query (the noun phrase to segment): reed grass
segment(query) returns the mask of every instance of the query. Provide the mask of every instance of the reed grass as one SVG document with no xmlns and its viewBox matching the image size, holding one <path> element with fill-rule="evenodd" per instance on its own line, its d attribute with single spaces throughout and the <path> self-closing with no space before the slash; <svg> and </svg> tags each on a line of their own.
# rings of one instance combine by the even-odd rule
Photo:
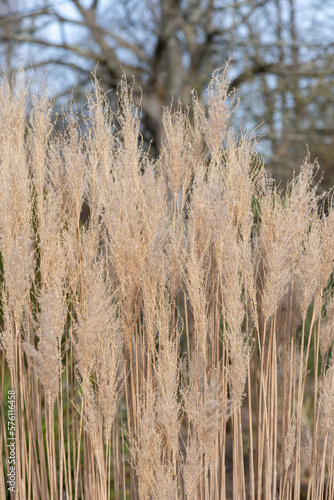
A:
<svg viewBox="0 0 334 500">
<path fill-rule="evenodd" d="M 56 131 L 47 87 L 34 96 L 20 72 L 10 82 L 3 76 L 0 89 L 0 217 L 1 287 L 1 413 L 0 442 L 3 464 L 0 474 L 0 498 L 23 499 L 126 499 L 263 500 L 332 499 L 334 495 L 334 367 L 332 352 L 334 333 L 332 275 L 334 268 L 334 213 L 331 193 L 319 195 L 314 181 L 318 166 L 307 157 L 284 191 L 267 174 L 257 153 L 255 136 L 248 132 L 236 133 L 229 122 L 235 96 L 228 93 L 228 68 L 214 72 L 205 104 L 194 94 L 191 108 L 183 109 L 182 104 L 163 110 L 164 133 L 159 158 L 152 158 L 141 140 L 140 104 L 133 98 L 133 86 L 123 79 L 118 86 L 116 113 L 95 78 L 82 114 L 76 114 L 71 102 L 64 111 L 62 132 Z M 10 387 L 16 390 L 16 494 L 8 493 L 7 392 Z"/>
</svg>

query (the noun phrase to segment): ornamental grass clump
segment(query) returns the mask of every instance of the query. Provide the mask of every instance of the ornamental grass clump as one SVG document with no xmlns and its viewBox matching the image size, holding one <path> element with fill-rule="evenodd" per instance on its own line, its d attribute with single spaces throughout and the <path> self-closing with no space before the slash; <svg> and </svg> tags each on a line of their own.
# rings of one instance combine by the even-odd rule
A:
<svg viewBox="0 0 334 500">
<path fill-rule="evenodd" d="M 235 108 L 234 93 L 229 91 L 228 68 L 214 72 L 204 102 L 193 92 L 190 108 L 178 101 L 162 112 L 163 130 L 159 155 L 153 158 L 141 135 L 141 104 L 133 85 L 122 79 L 115 94 L 105 94 L 94 76 L 82 114 L 69 102 L 56 129 L 52 111 L 53 103 L 45 84 L 38 95 L 31 92 L 21 72 L 10 82 L 3 76 L 0 89 L 0 139 L 1 367 L 0 444 L 4 466 L 0 475 L 0 498 L 11 498 L 7 486 L 9 437 L 6 431 L 6 389 L 16 389 L 16 499 L 105 499 L 267 500 L 332 499 L 334 494 L 333 377 L 334 308 L 333 289 L 334 251 L 334 212 L 331 192 L 319 195 L 315 177 L 319 167 L 307 156 L 284 190 L 267 174 L 256 148 L 254 133 L 234 130 L 229 119 Z"/>
</svg>

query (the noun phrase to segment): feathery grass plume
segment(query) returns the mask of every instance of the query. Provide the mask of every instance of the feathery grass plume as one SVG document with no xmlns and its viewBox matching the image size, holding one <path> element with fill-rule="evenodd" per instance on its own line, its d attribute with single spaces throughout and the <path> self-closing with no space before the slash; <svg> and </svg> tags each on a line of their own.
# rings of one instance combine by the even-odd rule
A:
<svg viewBox="0 0 334 500">
<path fill-rule="evenodd" d="M 225 330 L 226 340 L 226 347 L 228 351 L 230 360 L 228 379 L 231 390 L 231 400 L 234 408 L 239 407 L 243 401 L 244 389 L 247 378 L 247 368 L 251 353 L 251 350 L 248 337 L 242 331 L 242 325 L 245 315 L 244 304 L 242 298 L 242 279 L 237 264 L 239 257 L 236 242 L 232 240 L 228 242 L 231 244 L 230 251 L 234 262 L 229 261 L 225 262 L 223 273 L 223 310 L 227 325 Z"/>
<path fill-rule="evenodd" d="M 83 254 L 82 295 L 79 302 L 75 305 L 75 310 L 77 318 L 77 322 L 74 326 L 74 336 L 73 340 L 75 349 L 75 357 L 78 371 L 83 379 L 89 379 L 95 367 L 96 362 L 96 358 L 100 340 L 110 328 L 110 322 L 112 318 L 112 307 L 108 284 L 105 282 L 103 265 L 103 261 L 97 257 L 90 247 L 88 232 L 83 235 Z"/>
<path fill-rule="evenodd" d="M 97 223 L 96 219 L 104 213 L 109 194 L 111 187 L 113 162 L 115 151 L 115 135 L 116 129 L 112 112 L 110 108 L 108 97 L 103 91 L 94 73 L 92 87 L 87 94 L 87 116 L 83 116 L 87 131 L 85 138 L 85 150 L 87 157 L 87 191 L 86 200 L 90 208 L 90 223 Z"/>
<path fill-rule="evenodd" d="M 264 281 L 262 285 L 262 307 L 265 318 L 269 319 L 276 310 L 279 302 L 287 291 L 298 262 L 302 247 L 302 242 L 309 226 L 311 214 L 316 210 L 315 189 L 312 185 L 315 167 L 309 163 L 306 158 L 300 169 L 300 173 L 294 177 L 283 197 L 272 183 L 268 184 L 264 195 L 261 201 L 261 231 L 259 244 L 264 268 Z"/>
<path fill-rule="evenodd" d="M 318 457 L 317 496 L 319 498 L 323 497 L 323 491 L 325 480 L 325 475 L 326 465 L 329 465 L 331 461 L 327 459 L 333 454 L 334 415 L 334 359 L 332 355 L 329 361 L 329 365 L 318 385 L 318 409 L 320 420 L 319 425 L 320 431 L 318 441 L 314 444 L 318 449 Z M 327 480 L 330 480 L 331 472 L 327 470 L 328 477 Z"/>
<path fill-rule="evenodd" d="M 333 276 L 334 266 L 334 261 L 332 257 L 334 250 L 334 214 L 333 199 L 332 194 L 327 197 L 328 203 L 328 210 L 324 208 L 325 203 L 323 199 L 319 209 L 320 225 L 320 244 L 321 250 L 320 263 L 318 271 L 319 279 L 319 286 L 314 298 L 314 321 L 318 320 L 321 316 L 322 307 L 326 301 L 326 288 Z M 323 329 L 320 329 L 320 343 L 321 341 L 321 336 Z"/>
<path fill-rule="evenodd" d="M 302 252 L 298 262 L 298 266 L 296 272 L 298 280 L 297 285 L 298 286 L 299 304 L 303 318 L 306 317 L 307 310 L 310 304 L 318 290 L 320 285 L 320 277 L 318 272 L 321 261 L 321 223 L 316 212 L 312 216 L 310 228 L 306 234 L 302 243 Z"/>
<path fill-rule="evenodd" d="M 98 339 L 98 345 L 96 355 L 96 373 L 97 395 L 100 410 L 103 416 L 104 439 L 108 443 L 111 437 L 111 430 L 123 390 L 123 373 L 122 338 L 120 330 L 119 321 L 116 315 L 116 307 L 111 305 L 111 310 L 107 312 L 109 318 L 105 325 L 106 328 L 103 333 Z"/>
<path fill-rule="evenodd" d="M 191 199 L 188 211 L 188 230 L 189 234 L 188 238 L 194 251 L 196 246 L 198 254 L 203 251 L 203 258 L 208 259 L 205 255 L 204 250 L 208 251 L 214 234 L 221 228 L 216 226 L 220 223 L 215 217 L 219 198 L 219 187 L 221 184 L 218 172 L 210 166 L 207 170 L 202 164 L 198 164 L 195 169 L 194 181 L 191 192 Z M 202 263 L 205 265 L 208 263 Z"/>
<path fill-rule="evenodd" d="M 332 355 L 329 362 L 329 366 L 325 373 L 323 379 L 319 383 L 319 411 L 321 418 L 320 424 L 322 429 L 327 433 L 334 434 L 334 359 Z"/>
<path fill-rule="evenodd" d="M 63 286 L 59 288 L 55 285 L 53 288 L 43 290 L 39 299 L 40 314 L 39 321 L 39 327 L 37 331 L 37 336 L 39 339 L 36 349 L 32 344 L 25 342 L 23 347 L 29 361 L 33 367 L 38 378 L 40 379 L 48 398 L 49 405 L 52 406 L 59 390 L 59 382 L 61 374 L 61 338 L 63 333 L 66 315 L 66 308 L 65 304 Z"/>
<path fill-rule="evenodd" d="M 4 325 L 3 329 L 0 333 L 0 343 L 1 347 L 4 351 L 6 356 L 6 361 L 12 374 L 15 367 L 15 358 L 16 336 L 15 328 L 14 326 L 15 322 L 11 305 L 8 298 L 4 284 L 2 284 L 1 289 L 1 301 Z"/>
<path fill-rule="evenodd" d="M 55 166 L 55 172 L 53 175 L 57 174 L 61 184 L 61 188 L 64 197 L 65 211 L 69 220 L 78 228 L 80 219 L 80 216 L 87 189 L 86 180 L 86 158 L 84 152 L 84 140 L 78 122 L 78 117 L 73 109 L 73 102 L 65 108 L 63 117 L 64 127 L 64 133 L 60 136 L 58 144 L 58 161 Z M 53 174 L 53 167 L 51 171 Z"/>
<path fill-rule="evenodd" d="M 77 411 L 83 411 L 83 417 L 84 427 L 90 438 L 101 476 L 103 476 L 105 464 L 104 462 L 103 441 L 103 428 L 97 400 L 96 399 L 96 394 L 88 377 L 84 376 L 81 382 L 82 399 L 83 403 L 82 409 Z"/>
<path fill-rule="evenodd" d="M 140 133 L 140 125 L 141 103 L 135 104 L 133 94 L 134 85 L 128 84 L 124 74 L 117 88 L 118 102 L 118 110 L 117 114 L 118 128 L 118 132 L 115 136 L 118 158 L 123 167 L 122 172 L 118 172 L 124 180 L 127 174 L 131 172 L 135 174 L 140 172 L 140 163 L 143 153 L 143 140 Z M 138 179 L 135 176 L 134 183 Z"/>
<path fill-rule="evenodd" d="M 152 496 L 153 500 L 178 500 L 180 497 L 178 491 L 177 483 L 173 476 L 173 472 L 171 467 L 166 465 L 160 464 L 157 469 L 156 474 L 156 480 L 155 489 Z"/>
<path fill-rule="evenodd" d="M 32 99 L 33 106 L 30 116 L 30 126 L 28 138 L 29 158 L 29 165 L 33 179 L 33 187 L 35 191 L 36 201 L 36 215 L 38 218 L 38 224 L 39 232 L 43 234 L 43 206 L 45 190 L 47 186 L 46 178 L 50 166 L 49 151 L 52 141 L 51 136 L 54 126 L 51 120 L 52 106 L 53 102 L 48 95 L 48 89 L 47 85 L 43 85 L 39 95 L 33 94 Z"/>
<path fill-rule="evenodd" d="M 176 110 L 165 108 L 163 115 L 163 121 L 164 133 L 162 141 L 161 160 L 161 168 L 165 175 L 174 199 L 174 207 L 175 213 L 181 214 L 187 189 L 189 185 L 193 167 L 192 154 L 192 147 L 190 131 L 189 116 L 182 108 L 180 101 Z M 181 203 L 179 200 L 179 194 L 181 197 Z"/>
<path fill-rule="evenodd" d="M 130 350 L 132 330 L 137 319 L 134 314 L 134 310 L 139 301 L 140 280 L 147 250 L 147 239 L 142 236 L 145 232 L 143 215 L 145 200 L 143 193 L 145 170 L 142 172 L 144 160 L 143 144 L 140 140 L 139 129 L 140 124 L 139 115 L 140 110 L 133 104 L 132 89 L 123 78 L 118 88 L 119 102 L 119 110 L 118 115 L 119 129 L 115 137 L 115 154 L 111 176 L 112 180 L 104 216 L 104 223 L 107 231 L 108 247 L 112 275 L 117 292 L 117 296 L 120 309 L 120 316 L 127 349 Z"/>
<path fill-rule="evenodd" d="M 301 455 L 302 465 L 304 469 L 309 469 L 311 463 L 312 451 L 312 436 L 309 422 L 305 414 L 302 415 L 301 436 Z"/>
<path fill-rule="evenodd" d="M 231 390 L 231 399 L 233 406 L 235 409 L 241 406 L 243 400 L 246 381 L 247 381 L 247 370 L 249 361 L 251 354 L 251 348 L 247 338 L 241 334 L 235 334 L 231 331 L 227 334 L 229 346 L 229 355 L 231 363 L 229 369 L 228 379 Z"/>
<path fill-rule="evenodd" d="M 290 214 L 285 211 L 282 204 L 282 199 L 276 190 L 272 193 L 271 188 L 267 188 L 267 192 L 261 202 L 261 217 L 262 221 L 259 245 L 260 261 L 264 268 L 264 280 L 262 283 L 262 293 L 261 302 L 263 313 L 265 318 L 269 319 L 278 306 L 278 302 L 285 294 L 292 275 L 292 263 L 291 259 L 294 236 L 294 232 L 291 227 L 291 219 L 288 220 Z"/>
<path fill-rule="evenodd" d="M 331 296 L 328 301 L 326 305 L 326 315 L 323 322 L 320 334 L 320 351 L 323 358 L 329 350 L 334 340 L 334 297 Z"/>
<path fill-rule="evenodd" d="M 162 444 L 171 452 L 172 456 L 168 459 L 176 465 L 178 457 L 179 447 L 180 414 L 181 412 L 180 403 L 178 399 L 179 367 L 179 361 L 180 339 L 181 333 L 177 328 L 172 326 L 172 310 L 170 301 L 162 296 L 162 299 L 157 310 L 156 327 L 159 337 L 159 351 L 157 357 L 155 376 L 155 381 L 157 389 L 156 400 L 157 424 L 162 440 Z"/>
<path fill-rule="evenodd" d="M 253 204 L 257 202 L 259 188 L 264 182 L 264 173 L 262 161 L 255 153 L 256 140 L 250 133 L 243 133 L 239 140 L 234 131 L 230 130 L 227 135 L 226 146 L 224 153 L 223 179 L 224 187 L 224 202 L 235 232 L 235 236 L 239 249 L 239 265 L 245 293 L 245 299 L 248 303 L 251 316 L 254 326 L 258 329 L 258 319 L 255 276 L 256 272 L 255 253 L 253 247 L 254 217 Z"/>
<path fill-rule="evenodd" d="M 58 393 L 61 370 L 61 341 L 64 329 L 67 311 L 66 304 L 65 275 L 65 259 L 62 241 L 58 199 L 50 197 L 45 199 L 40 206 L 39 223 L 38 229 L 39 233 L 39 241 L 40 263 L 39 267 L 40 279 L 40 290 L 36 294 L 35 298 L 38 302 L 37 319 L 37 335 L 39 339 L 37 350 L 31 343 L 25 342 L 23 346 L 25 351 L 44 387 L 49 399 L 49 404 L 52 405 Z"/>
<path fill-rule="evenodd" d="M 224 163 L 223 170 L 224 193 L 226 200 L 227 209 L 229 213 L 237 232 L 245 242 L 249 241 L 253 224 L 252 201 L 255 194 L 255 186 L 258 177 L 262 174 L 262 170 L 253 171 L 255 140 L 253 140 L 250 134 L 243 134 L 239 140 L 236 133 L 233 129 L 229 129 L 226 138 L 226 144 L 223 155 Z"/>
<path fill-rule="evenodd" d="M 201 448 L 196 438 L 195 432 L 194 432 L 188 440 L 188 444 L 186 448 L 186 458 L 184 461 L 182 469 L 182 476 L 184 483 L 184 488 L 185 498 L 188 499 L 196 498 L 196 489 L 201 479 L 204 474 L 203 461 L 202 457 Z"/>
<path fill-rule="evenodd" d="M 333 272 L 334 268 L 334 262 L 333 258 L 334 250 L 334 212 L 333 199 L 331 195 L 328 199 L 328 209 L 326 214 L 322 207 L 321 216 L 321 235 L 322 251 L 320 271 L 320 289 L 323 290 L 326 286 Z"/>
<path fill-rule="evenodd" d="M 0 226 L 0 247 L 2 259 L 5 288 L 3 292 L 6 296 L 3 300 L 11 310 L 15 324 L 15 329 L 19 328 L 23 310 L 27 300 L 34 272 L 34 257 L 33 238 L 31 226 L 32 214 L 30 187 L 25 137 L 26 129 L 25 119 L 27 96 L 27 90 L 23 73 L 19 73 L 11 85 L 4 76 L 0 88 L 0 185 L 1 189 L 0 206 L 1 215 Z M 11 328 L 5 325 L 7 339 L 2 336 L 2 342 L 6 350 L 11 349 L 18 339 L 10 337 Z M 7 313 L 6 318 L 10 318 Z"/>
<path fill-rule="evenodd" d="M 194 240 L 194 235 L 190 234 L 189 248 L 188 253 L 184 255 L 184 261 L 185 277 L 187 288 L 187 293 L 191 305 L 194 322 L 194 344 L 193 349 L 196 353 L 201 352 L 204 360 L 208 359 L 207 358 L 208 324 L 208 309 L 209 305 L 208 296 L 209 281 L 208 270 L 205 264 L 207 256 L 208 244 L 204 248 L 199 248 L 197 244 Z"/>
<path fill-rule="evenodd" d="M 286 470 L 290 467 L 293 457 L 296 440 L 296 420 L 295 416 L 292 416 L 289 421 L 287 433 L 285 437 L 284 446 L 284 467 Z"/>
<path fill-rule="evenodd" d="M 196 94 L 193 95 L 193 105 L 195 120 L 195 124 L 202 133 L 204 137 L 206 144 L 214 162 L 219 161 L 219 157 L 222 150 L 229 119 L 230 115 L 236 108 L 232 109 L 234 101 L 234 92 L 228 92 L 230 81 L 228 74 L 228 63 L 224 68 L 218 69 L 214 71 L 210 82 L 207 89 L 207 105 L 208 111 L 206 116 L 204 105 L 200 101 Z M 231 103 L 227 102 L 232 95 Z"/>
<path fill-rule="evenodd" d="M 140 398 L 139 407 L 139 416 L 136 434 L 130 433 L 130 448 L 132 457 L 138 480 L 138 491 L 140 499 L 147 499 L 152 497 L 156 489 L 156 474 L 161 462 L 161 439 L 156 427 L 155 395 L 151 388 L 147 387 L 145 391 Z"/>
<path fill-rule="evenodd" d="M 235 222 L 235 215 L 231 207 L 225 206 L 225 230 L 219 243 L 216 248 L 216 252 L 220 252 L 216 259 L 220 262 L 221 277 L 220 275 L 223 312 L 223 317 L 226 323 L 224 330 L 226 348 L 229 354 L 231 363 L 228 368 L 229 372 L 228 378 L 231 389 L 231 401 L 235 408 L 239 407 L 243 398 L 244 387 L 247 377 L 247 368 L 251 353 L 249 344 L 247 338 L 242 331 L 242 327 L 245 315 L 245 304 L 243 298 L 243 282 L 241 264 L 241 256 L 242 248 L 241 244 L 247 243 L 247 239 L 239 245 L 238 238 L 238 227 Z"/>
<path fill-rule="evenodd" d="M 48 149 L 48 167 L 46 178 L 49 191 L 59 198 L 58 202 L 61 213 L 61 217 L 64 228 L 62 235 L 66 260 L 66 279 L 69 292 L 74 303 L 81 288 L 82 264 L 80 227 L 81 223 L 80 218 L 84 200 L 87 193 L 86 157 L 84 151 L 84 139 L 78 123 L 78 118 L 73 109 L 73 102 L 71 102 L 72 107 L 68 106 L 64 108 L 63 121 L 64 133 L 55 135 Z"/>
<path fill-rule="evenodd" d="M 181 289 L 181 285 L 183 274 L 183 248 L 185 239 L 182 233 L 182 237 L 179 237 L 175 228 L 170 228 L 168 243 L 165 250 L 165 261 L 166 271 L 168 283 L 168 288 L 170 292 L 172 298 L 175 300 L 178 294 Z"/>
<path fill-rule="evenodd" d="M 300 361 L 298 379 L 298 389 L 297 398 L 298 402 L 297 413 L 297 428 L 296 461 L 296 477 L 295 482 L 297 482 L 300 474 L 301 460 L 302 415 L 302 406 L 304 398 L 304 387 L 302 374 L 306 368 L 307 359 L 304 356 L 305 328 L 305 322 L 308 308 L 311 301 L 318 291 L 319 281 L 320 281 L 318 271 L 321 259 L 320 228 L 317 212 L 315 210 L 310 217 L 310 226 L 301 244 L 301 255 L 298 262 L 298 267 L 296 272 L 298 280 L 299 289 L 297 289 L 297 301 L 299 298 L 299 305 L 303 319 L 300 353 Z M 309 343 L 306 351 L 308 356 Z"/>
<path fill-rule="evenodd" d="M 259 255 L 260 278 L 262 291 L 261 304 L 264 317 L 268 320 L 278 307 L 279 302 L 284 296 L 287 291 L 292 275 L 292 260 L 294 240 L 294 234 L 290 224 L 292 221 L 288 219 L 291 214 L 285 211 L 281 197 L 274 187 L 274 193 L 267 191 L 265 197 L 261 201 L 261 217 L 262 221 L 258 247 Z M 285 232 L 290 228 L 290 233 Z"/>
<path fill-rule="evenodd" d="M 149 350 L 153 353 L 156 333 L 155 329 L 156 305 L 162 293 L 162 289 L 166 284 L 168 270 L 167 269 L 166 255 L 167 249 L 171 245 L 172 231 L 169 217 L 165 182 L 162 175 L 156 174 L 153 163 L 147 161 L 144 166 L 145 170 L 142 175 L 142 192 L 143 200 L 142 223 L 142 243 L 145 250 L 143 265 L 140 276 L 140 286 L 142 298 L 146 340 Z"/>
<path fill-rule="evenodd" d="M 190 302 L 194 324 L 194 341 L 193 350 L 201 350 L 203 357 L 207 362 L 207 348 L 210 341 L 209 320 L 210 299 L 214 284 L 214 265 L 212 251 L 212 238 L 215 227 L 214 208 L 215 190 L 211 191 L 217 178 L 214 174 L 210 175 L 210 167 L 207 179 L 202 165 L 198 165 L 196 169 L 190 204 L 188 211 L 188 220 L 186 228 L 186 237 L 182 256 L 183 260 L 184 284 Z"/>
<path fill-rule="evenodd" d="M 89 227 L 81 231 L 81 276 L 80 294 L 74 297 L 74 311 L 76 318 L 76 322 L 73 326 L 74 333 L 72 338 L 78 384 L 82 399 L 79 411 L 83 422 L 83 428 L 88 433 L 99 468 L 99 476 L 91 488 L 99 488 L 99 497 L 106 498 L 106 491 L 108 472 L 104 452 L 103 437 L 109 446 L 111 427 L 117 410 L 122 382 L 121 367 L 122 342 L 115 315 L 115 308 L 112 303 L 113 297 L 110 291 L 110 284 L 105 272 L 105 259 L 99 255 L 99 240 L 96 236 L 96 226 Z M 95 489 L 89 494 L 96 495 Z"/>
<path fill-rule="evenodd" d="M 202 478 L 207 477 L 210 468 L 210 475 L 217 464 L 217 457 L 219 453 L 219 445 L 218 432 L 226 423 L 231 414 L 231 406 L 226 396 L 224 377 L 220 368 L 211 368 L 207 373 L 202 353 L 200 352 L 194 355 L 189 363 L 189 373 L 184 375 L 184 385 L 181 391 L 187 423 L 187 435 L 186 456 L 183 460 L 182 473 L 184 484 L 185 498 L 196 498 L 195 489 Z M 214 479 L 212 479 L 212 488 Z"/>
<path fill-rule="evenodd" d="M 223 384 L 222 371 L 218 368 L 213 368 L 207 372 L 202 352 L 200 352 L 192 358 L 189 364 L 189 373 L 182 390 L 182 396 L 186 415 L 190 426 L 198 444 L 201 449 L 201 453 L 205 453 L 209 462 L 215 451 L 214 448 L 217 437 L 217 432 L 221 421 L 226 422 L 230 415 L 230 403 L 224 390 Z"/>
</svg>

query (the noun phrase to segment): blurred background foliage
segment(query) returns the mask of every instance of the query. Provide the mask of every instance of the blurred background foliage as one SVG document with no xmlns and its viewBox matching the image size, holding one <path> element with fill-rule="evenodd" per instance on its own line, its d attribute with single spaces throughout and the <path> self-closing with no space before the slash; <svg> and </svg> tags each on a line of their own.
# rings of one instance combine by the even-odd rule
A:
<svg viewBox="0 0 334 500">
<path fill-rule="evenodd" d="M 151 151 L 155 155 L 162 136 L 162 106 L 176 105 L 179 96 L 185 105 L 190 103 L 193 88 L 205 99 L 205 87 L 214 69 L 223 65 L 232 56 L 230 67 L 231 90 L 236 89 L 241 102 L 233 116 L 236 127 L 255 128 L 261 139 L 258 146 L 259 152 L 264 155 L 268 169 L 275 177 L 284 181 L 301 162 L 309 147 L 312 160 L 318 159 L 323 177 L 322 187 L 327 188 L 334 184 L 334 6 L 333 0 L 48 0 L 2 0 L 0 4 L 0 65 L 10 76 L 20 65 L 30 74 L 32 85 L 38 87 L 44 76 L 52 92 L 54 87 L 58 106 L 68 99 L 75 84 L 73 95 L 79 106 L 85 102 L 87 88 L 94 68 L 105 90 L 115 89 L 124 71 L 129 81 L 135 79 L 138 99 L 142 99 L 143 135 L 147 143 L 152 142 Z M 115 92 L 109 92 L 110 99 L 115 100 Z"/>
</svg>

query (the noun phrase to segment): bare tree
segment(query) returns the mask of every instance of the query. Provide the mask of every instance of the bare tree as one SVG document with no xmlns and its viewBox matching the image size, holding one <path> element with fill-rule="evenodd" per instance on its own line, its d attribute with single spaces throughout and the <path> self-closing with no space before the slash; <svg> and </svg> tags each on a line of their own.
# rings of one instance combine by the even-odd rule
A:
<svg viewBox="0 0 334 500">
<path fill-rule="evenodd" d="M 316 152 L 322 161 L 331 157 L 334 149 L 332 134 L 333 113 L 329 106 L 333 99 L 332 91 L 334 64 L 333 6 L 329 2 L 317 0 L 158 0 L 95 0 L 91 1 L 77 0 L 36 2 L 27 5 L 10 3 L 1 11 L 0 28 L 4 63 L 7 69 L 17 66 L 21 57 L 27 67 L 48 69 L 62 95 L 68 95 L 75 82 L 78 99 L 90 80 L 90 72 L 98 65 L 96 71 L 105 88 L 115 88 L 124 71 L 129 79 L 135 78 L 136 86 L 143 90 L 142 108 L 145 138 L 159 145 L 162 133 L 161 122 L 162 106 L 168 106 L 172 100 L 176 104 L 178 97 L 187 105 L 193 88 L 201 93 L 213 70 L 233 55 L 231 88 L 238 88 L 242 98 L 238 113 L 242 113 L 250 126 L 264 122 L 258 133 L 265 135 L 263 150 L 273 167 L 290 167 L 305 154 L 307 142 L 311 150 L 317 145 Z"/>
</svg>

